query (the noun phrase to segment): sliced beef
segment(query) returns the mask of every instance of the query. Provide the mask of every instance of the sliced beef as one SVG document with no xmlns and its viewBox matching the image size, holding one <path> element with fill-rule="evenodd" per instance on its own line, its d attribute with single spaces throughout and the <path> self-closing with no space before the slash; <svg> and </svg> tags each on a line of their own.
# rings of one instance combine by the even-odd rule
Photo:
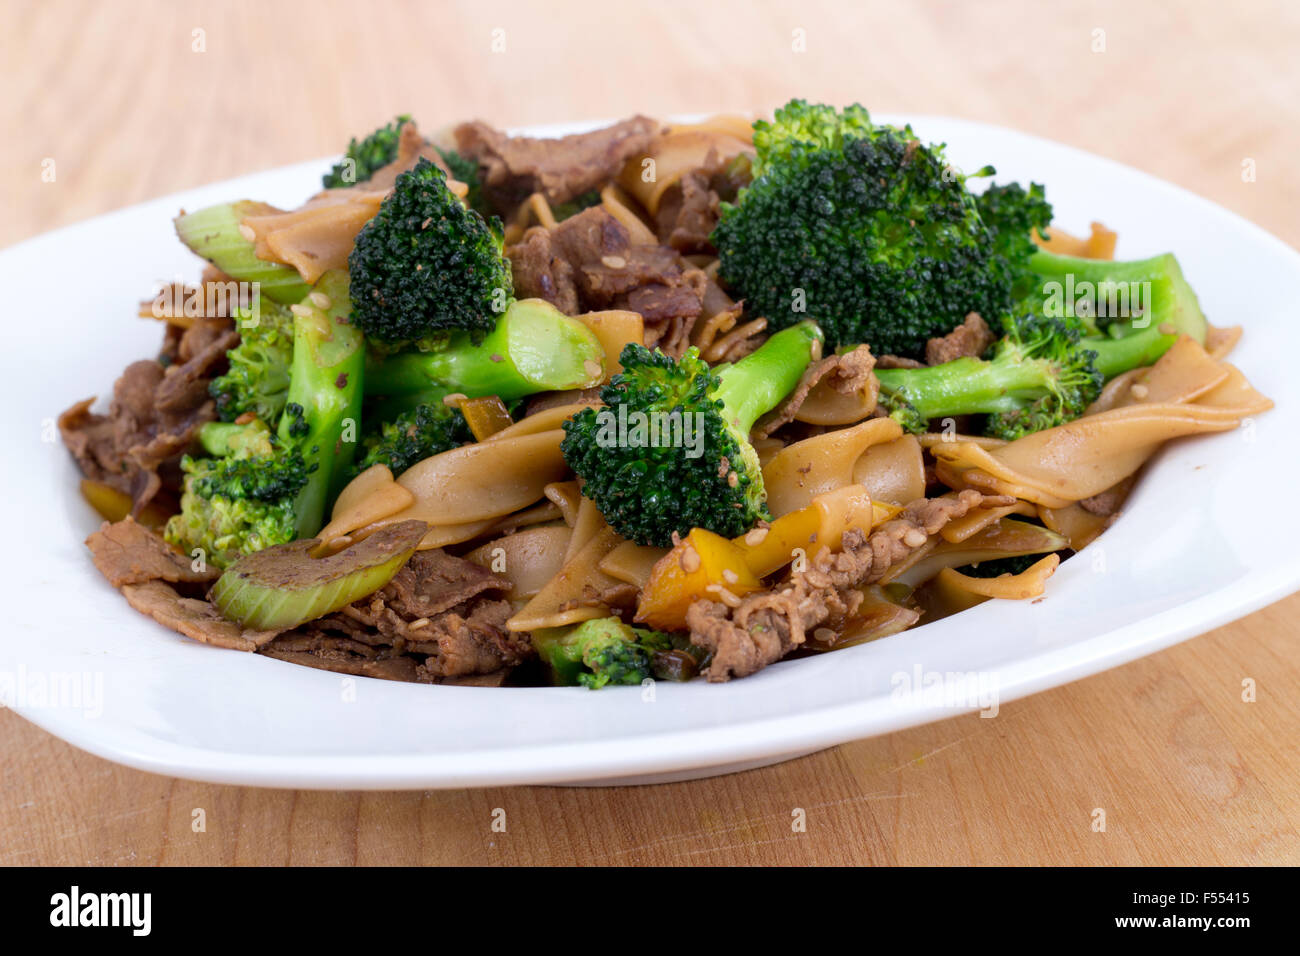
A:
<svg viewBox="0 0 1300 956">
<path fill-rule="evenodd" d="M 160 580 L 154 580 L 143 583 L 122 585 L 121 590 L 130 606 L 172 630 L 198 641 L 229 649 L 254 651 L 270 642 L 279 632 L 250 630 L 224 618 L 209 601 L 184 597 L 172 586 Z"/>
<path fill-rule="evenodd" d="M 447 554 L 440 549 L 417 552 L 380 593 L 390 608 L 408 619 L 431 617 L 461 605 L 486 592 L 504 592 L 510 587 L 505 580 L 478 564 Z"/>
<path fill-rule="evenodd" d="M 448 677 L 494 673 L 522 662 L 533 654 L 530 635 L 511 632 L 505 627 L 514 607 L 498 596 L 507 591 L 510 584 L 483 567 L 439 550 L 419 551 L 383 589 L 335 613 L 309 623 L 276 639 L 264 653 L 285 659 L 341 671 L 406 680 L 433 681 Z M 410 664 L 383 663 L 401 658 Z"/>
<path fill-rule="evenodd" d="M 804 642 L 808 633 L 819 627 L 841 628 L 862 602 L 861 586 L 880 582 L 890 569 L 924 546 L 950 522 L 977 508 L 991 508 L 1015 504 L 1010 496 L 986 496 L 970 489 L 940 497 L 914 500 L 894 518 L 867 535 L 857 529 L 845 533 L 838 553 L 823 547 L 805 571 L 792 573 L 781 585 L 740 598 L 727 594 L 722 601 L 702 600 L 693 603 L 686 614 L 693 642 L 711 652 L 711 662 L 704 672 L 708 680 L 716 682 L 749 675 L 784 656 Z"/>
<path fill-rule="evenodd" d="M 992 345 L 996 338 L 983 318 L 975 311 L 967 314 L 963 323 L 945 336 L 932 338 L 928 341 L 925 350 L 926 364 L 930 366 L 938 365 L 964 357 L 979 358 Z"/>
<path fill-rule="evenodd" d="M 712 252 L 713 248 L 710 237 L 718 221 L 719 196 L 710 188 L 709 175 L 706 170 L 693 170 L 683 175 L 677 183 L 665 191 L 656 214 L 657 232 L 662 243 L 684 254 Z"/>
<path fill-rule="evenodd" d="M 106 522 L 86 539 L 95 566 L 114 588 L 157 580 L 195 584 L 213 582 L 219 574 L 216 570 L 205 566 L 202 571 L 195 571 L 189 558 L 173 548 L 157 534 L 128 517 L 115 523 Z"/>
<path fill-rule="evenodd" d="M 605 184 L 617 175 L 627 160 L 645 152 L 660 129 L 658 122 L 643 116 L 636 116 L 600 130 L 553 139 L 512 137 L 481 122 L 464 123 L 454 131 L 458 151 L 479 161 L 484 197 L 503 216 L 534 192 L 540 192 L 553 204 L 568 201 Z"/>
<path fill-rule="evenodd" d="M 701 312 L 708 281 L 703 271 L 689 265 L 674 249 L 657 245 L 632 243 L 628 229 L 601 207 L 592 207 L 558 224 L 553 230 L 535 226 L 526 232 L 522 242 L 506 250 L 513 267 L 516 295 L 542 297 L 569 314 L 604 309 L 624 309 L 638 312 L 646 321 L 646 345 L 657 345 L 670 355 L 680 355 L 687 345 L 690 331 Z"/>
<path fill-rule="evenodd" d="M 876 357 L 875 367 L 879 369 L 913 369 L 925 367 L 925 364 L 912 358 L 902 357 L 890 354 L 886 354 Z"/>
<path fill-rule="evenodd" d="M 76 403 L 59 417 L 58 424 L 63 440 L 87 477 L 104 482 L 132 496 L 136 516 L 165 484 L 173 490 L 179 490 L 179 457 L 193 446 L 200 426 L 215 418 L 215 409 L 206 392 L 210 378 L 225 368 L 225 352 L 238 343 L 238 334 L 227 319 L 200 319 L 173 345 L 176 360 L 167 365 L 155 360 L 140 360 L 129 365 L 115 384 L 108 415 L 90 412 L 94 398 Z"/>
<path fill-rule="evenodd" d="M 550 229 L 535 227 L 528 230 L 520 243 L 510 247 L 507 251 L 512 267 L 514 292 L 521 298 L 540 298 L 550 302 L 567 315 L 576 315 L 580 310 L 577 290 L 573 278 L 573 269 L 567 260 L 555 252 Z"/>
<path fill-rule="evenodd" d="M 377 649 L 363 642 L 314 631 L 297 631 L 277 636 L 259 649 L 263 655 L 288 662 L 344 674 L 410 682 L 421 680 L 418 660 L 411 656 L 392 652 L 388 649 Z"/>
</svg>

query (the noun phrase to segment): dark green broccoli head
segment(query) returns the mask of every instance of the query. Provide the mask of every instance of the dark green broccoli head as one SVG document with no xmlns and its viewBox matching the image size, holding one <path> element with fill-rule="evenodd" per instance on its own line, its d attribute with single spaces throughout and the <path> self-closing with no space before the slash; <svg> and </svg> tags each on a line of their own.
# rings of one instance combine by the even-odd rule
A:
<svg viewBox="0 0 1300 956">
<path fill-rule="evenodd" d="M 481 171 L 477 160 L 450 149 L 435 147 L 454 179 L 466 184 L 468 188 L 466 203 L 470 208 L 486 216 L 490 213 L 483 199 Z"/>
<path fill-rule="evenodd" d="M 327 189 L 348 187 L 369 180 L 378 169 L 394 161 L 397 156 L 402 127 L 412 119 L 409 115 L 400 115 L 392 122 L 376 130 L 359 142 L 354 137 L 349 143 L 344 160 L 334 166 L 322 179 L 323 187 Z"/>
<path fill-rule="evenodd" d="M 563 221 L 585 210 L 601 203 L 601 193 L 597 190 L 591 190 L 570 200 L 552 205 L 552 212 L 557 221 Z"/>
<path fill-rule="evenodd" d="M 753 179 L 762 176 L 771 165 L 789 162 L 796 149 L 841 150 L 846 138 L 869 138 L 875 129 L 867 110 L 859 104 L 853 104 L 840 111 L 825 104 L 811 104 L 801 99 L 795 99 L 775 111 L 773 122 L 758 120 L 753 125 L 753 143 L 757 154 L 751 168 Z"/>
<path fill-rule="evenodd" d="M 536 632 L 533 638 L 542 659 L 550 667 L 555 684 L 577 685 L 595 689 L 610 685 L 636 685 L 656 675 L 655 655 L 674 649 L 674 638 L 663 632 L 634 628 L 614 616 L 586 621 L 571 629 Z"/>
<path fill-rule="evenodd" d="M 447 187 L 445 172 L 422 157 L 413 169 L 398 176 L 394 188 L 374 218 L 360 231 L 349 259 L 354 323 L 373 341 L 392 348 L 414 343 L 430 347 L 453 330 L 465 330 L 480 338 L 491 330 L 509 303 L 513 287 L 510 263 L 503 254 L 503 234 L 499 219 L 488 221 L 463 205 Z"/>
<path fill-rule="evenodd" d="M 976 198 L 981 218 L 993 233 L 996 252 L 992 265 L 994 269 L 1004 270 L 1013 302 L 1020 302 L 1036 290 L 1038 282 L 1029 262 L 1038 249 L 1032 238 L 1034 230 L 1045 234 L 1053 216 L 1052 206 L 1046 199 L 1043 185 L 1031 183 L 1028 190 L 1015 182 L 1001 185 L 994 184 Z"/>
<path fill-rule="evenodd" d="M 1030 396 L 1023 406 L 989 414 L 985 428 L 986 433 L 1008 441 L 1070 421 L 1080 416 L 1098 396 L 1105 380 L 1096 366 L 1097 353 L 1081 344 L 1080 328 L 1075 324 L 1058 318 L 1028 315 L 1008 320 L 1006 336 L 995 345 L 992 360 L 995 364 L 1026 365 L 1042 370 L 1042 395 Z"/>
<path fill-rule="evenodd" d="M 746 301 L 747 308 L 781 328 L 809 316 L 817 320 L 832 345 L 867 343 L 880 354 L 920 355 L 928 338 L 949 332 L 971 311 L 979 311 L 997 332 L 999 318 L 1010 308 L 1012 275 L 962 176 L 948 164 L 941 146 L 920 144 L 910 128 L 873 127 L 861 106 L 843 112 L 796 101 L 777 113 L 776 122 L 755 125 L 755 179 L 732 204 L 724 204 L 712 240 L 719 252 L 721 277 Z"/>
<path fill-rule="evenodd" d="M 240 310 L 236 316 L 236 325 L 241 337 L 239 344 L 227 352 L 229 367 L 226 373 L 211 380 L 208 389 L 222 421 L 230 422 L 249 412 L 264 422 L 277 422 L 287 399 L 294 338 L 293 318 L 288 309 L 263 298 L 254 309 Z"/>
<path fill-rule="evenodd" d="M 565 437 L 560 447 L 567 463 L 583 480 L 583 494 L 594 502 L 609 524 L 626 538 L 645 544 L 668 546 L 674 532 L 685 534 L 697 526 L 731 537 L 743 533 L 766 515 L 761 469 L 746 434 L 729 425 L 717 396 L 721 380 L 693 348 L 676 361 L 661 352 L 630 343 L 619 357 L 624 369 L 601 392 L 605 408 L 586 408 L 564 423 Z M 652 446 L 651 423 L 659 426 L 660 444 Z"/>
<path fill-rule="evenodd" d="M 376 464 L 385 464 L 397 476 L 416 462 L 472 441 L 473 437 L 463 415 L 458 411 L 441 402 L 421 404 L 391 421 L 381 425 L 379 429 L 363 438 L 361 445 L 362 456 L 353 469 L 357 474 Z"/>
</svg>

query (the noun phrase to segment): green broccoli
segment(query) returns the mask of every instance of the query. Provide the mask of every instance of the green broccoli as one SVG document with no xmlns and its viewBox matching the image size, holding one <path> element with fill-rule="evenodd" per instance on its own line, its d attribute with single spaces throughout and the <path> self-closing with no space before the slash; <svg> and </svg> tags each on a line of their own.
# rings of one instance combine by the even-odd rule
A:
<svg viewBox="0 0 1300 956">
<path fill-rule="evenodd" d="M 910 431 L 923 432 L 929 419 L 972 414 L 988 414 L 987 432 L 1008 440 L 1076 418 L 1098 395 L 1104 379 L 1094 366 L 1096 353 L 1080 345 L 1079 329 L 1063 320 L 1031 315 L 1007 321 L 1007 335 L 995 344 L 989 361 L 966 356 L 934 367 L 881 369 L 876 374 L 880 385 L 879 404 Z"/>
<path fill-rule="evenodd" d="M 1121 261 L 1087 259 L 1058 255 L 1040 249 L 1028 260 L 1036 281 L 1038 300 L 1028 300 L 1037 311 L 1075 323 L 1087 334 L 1082 343 L 1097 354 L 1096 367 L 1106 379 L 1129 369 L 1154 363 L 1183 334 L 1204 345 L 1208 331 L 1207 321 L 1175 255 L 1168 253 L 1141 260 Z"/>
<path fill-rule="evenodd" d="M 553 684 L 597 689 L 609 685 L 637 685 L 655 676 L 655 656 L 659 652 L 672 650 L 676 645 L 673 638 L 665 633 L 631 627 L 616 617 L 589 620 L 571 629 L 555 628 L 533 632 L 533 641 L 543 662 L 550 668 Z"/>
<path fill-rule="evenodd" d="M 507 309 L 513 291 L 511 267 L 503 252 L 503 232 L 499 218 L 488 221 L 463 205 L 447 187 L 445 172 L 422 157 L 414 168 L 398 176 L 393 190 L 385 199 L 377 214 L 360 231 L 349 259 L 356 324 L 372 342 L 394 349 L 413 343 L 426 350 L 440 347 L 449 333 L 462 330 L 478 340 L 493 329 L 499 316 Z"/>
<path fill-rule="evenodd" d="M 344 159 L 333 166 L 330 172 L 321 177 L 324 189 L 345 188 L 370 179 L 376 170 L 394 161 L 397 157 L 402 127 L 412 119 L 409 115 L 400 115 L 392 122 L 376 130 L 359 142 L 354 138 L 350 140 Z"/>
<path fill-rule="evenodd" d="M 1012 301 L 1017 303 L 1034 291 L 1036 284 L 1031 261 L 1038 248 L 1033 239 L 1034 230 L 1045 235 L 1052 218 L 1052 208 L 1045 198 L 1044 186 L 1032 183 L 1028 190 L 1015 182 L 1007 184 L 993 184 L 975 198 L 982 222 L 992 231 L 997 254 L 991 261 L 991 267 L 1001 271 L 1009 288 Z"/>
<path fill-rule="evenodd" d="M 259 297 L 252 308 L 236 312 L 235 323 L 241 337 L 239 344 L 227 352 L 229 370 L 209 382 L 209 393 L 215 402 L 219 417 L 228 423 L 249 412 L 263 421 L 277 422 L 286 402 L 293 351 L 293 317 L 287 308 Z"/>
<path fill-rule="evenodd" d="M 436 403 L 449 393 L 460 393 L 472 398 L 494 394 L 506 402 L 542 391 L 578 389 L 595 385 L 603 379 L 605 352 L 594 332 L 580 320 L 565 315 L 544 299 L 513 300 L 489 334 L 476 342 L 472 332 L 449 333 L 440 348 L 425 351 L 408 350 L 395 354 L 372 353 L 367 369 L 366 394 L 401 399 L 408 405 L 419 402 Z"/>
<path fill-rule="evenodd" d="M 468 207 L 486 217 L 491 214 L 483 198 L 481 173 L 478 161 L 454 150 L 435 147 L 449 170 L 453 179 L 465 183 L 468 188 L 465 202 Z"/>
<path fill-rule="evenodd" d="M 570 200 L 552 205 L 552 212 L 557 221 L 563 221 L 587 209 L 600 204 L 602 200 L 599 190 L 591 190 Z"/>
<path fill-rule="evenodd" d="M 267 214 L 275 210 L 266 204 L 248 200 L 233 202 L 224 203 L 180 215 L 173 220 L 178 237 L 187 247 L 235 281 L 253 284 L 261 296 L 286 305 L 297 303 L 308 293 L 309 287 L 295 268 L 258 258 L 254 243 L 241 230 L 245 217 Z"/>
<path fill-rule="evenodd" d="M 997 333 L 1000 318 L 1010 310 L 1017 269 L 1003 259 L 1003 250 L 1022 253 L 1024 248 L 987 226 L 963 176 L 950 166 L 940 145 L 924 146 L 910 129 L 872 125 L 864 108 L 855 105 L 842 112 L 796 99 L 777 111 L 774 122 L 755 124 L 754 179 L 731 204 L 723 203 L 712 241 L 719 253 L 721 277 L 753 313 L 766 316 L 777 329 L 814 316 L 833 346 L 867 343 L 879 354 L 920 355 L 928 338 L 949 332 L 972 310 L 981 313 Z M 1038 222 L 1043 214 L 1022 203 L 1016 216 Z M 987 167 L 974 175 L 990 175 Z"/>
<path fill-rule="evenodd" d="M 634 343 L 625 347 L 620 358 L 624 370 L 601 391 L 606 408 L 586 408 L 564 423 L 565 436 L 561 448 L 566 462 L 584 480 L 582 490 L 619 534 L 638 543 L 668 546 L 674 533 L 685 534 L 697 526 L 732 538 L 767 516 L 761 464 L 747 437 L 756 419 L 773 408 L 797 385 L 822 337 L 816 324 L 805 322 L 772 335 L 756 352 L 734 364 L 711 370 L 693 347 L 678 361 Z"/>
<path fill-rule="evenodd" d="M 1077 418 L 1096 397 L 1104 381 L 1122 372 L 1155 362 L 1183 333 L 1203 344 L 1209 326 L 1173 254 L 1126 262 L 1074 258 L 1038 250 L 1027 259 L 1028 278 L 1038 289 L 1020 301 L 1032 313 L 1006 321 L 1007 336 L 994 345 L 989 361 L 967 357 L 926 369 L 879 369 L 880 403 L 892 416 L 913 431 L 924 431 L 928 419 L 970 414 L 987 414 L 986 433 L 1009 440 Z"/>
<path fill-rule="evenodd" d="M 376 464 L 387 465 L 394 475 L 398 475 L 417 462 L 447 450 L 472 442 L 474 438 L 462 414 L 457 410 L 440 401 L 432 403 L 422 403 L 391 421 L 385 423 L 362 439 L 362 455 L 354 466 L 354 473 L 359 473 Z"/>
<path fill-rule="evenodd" d="M 350 322 L 347 274 L 331 271 L 320 278 L 307 302 L 294 307 L 294 347 L 285 405 L 274 433 L 259 419 L 243 424 L 217 422 L 205 424 L 199 439 L 210 457 L 182 459 L 185 476 L 180 513 L 169 520 L 164 537 L 190 554 L 198 548 L 215 567 L 225 567 L 242 554 L 313 535 L 321 528 L 328 506 L 350 474 L 356 443 L 354 435 L 360 419 L 364 368 L 364 340 Z"/>
</svg>

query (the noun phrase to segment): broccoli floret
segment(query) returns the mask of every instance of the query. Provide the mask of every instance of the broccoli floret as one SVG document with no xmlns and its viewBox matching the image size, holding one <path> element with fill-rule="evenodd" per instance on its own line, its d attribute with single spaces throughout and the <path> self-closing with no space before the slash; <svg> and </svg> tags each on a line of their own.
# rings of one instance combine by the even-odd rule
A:
<svg viewBox="0 0 1300 956">
<path fill-rule="evenodd" d="M 402 127 L 412 119 L 409 115 L 400 115 L 392 122 L 376 130 L 359 142 L 354 138 L 350 140 L 344 160 L 337 164 L 321 179 L 325 189 L 345 188 L 370 179 L 376 170 L 394 161 L 397 156 Z"/>
<path fill-rule="evenodd" d="M 481 173 L 478 161 L 454 150 L 435 147 L 449 170 L 453 179 L 467 184 L 468 190 L 465 200 L 468 207 L 486 217 L 490 214 L 483 197 Z"/>
<path fill-rule="evenodd" d="M 286 402 L 293 351 L 293 317 L 287 308 L 259 298 L 254 308 L 237 312 L 235 320 L 241 338 L 238 345 L 227 352 L 229 371 L 209 382 L 209 392 L 215 402 L 219 417 L 227 423 L 249 412 L 262 421 L 277 422 Z"/>
<path fill-rule="evenodd" d="M 439 167 L 421 157 L 414 168 L 398 176 L 394 188 L 375 215 L 360 231 L 349 259 L 355 323 L 372 341 L 394 349 L 414 342 L 424 349 L 441 346 L 448 332 L 465 331 L 480 339 L 491 331 L 509 303 L 513 289 L 511 267 L 503 252 L 503 232 L 499 218 L 488 221 L 466 206 L 446 187 L 446 176 Z"/>
<path fill-rule="evenodd" d="M 733 365 L 712 370 L 693 347 L 678 361 L 639 345 L 627 345 L 620 356 L 623 372 L 601 391 L 605 407 L 584 409 L 564 423 L 565 437 L 560 448 L 568 465 L 583 479 L 582 493 L 594 502 L 605 519 L 623 537 L 644 544 L 669 546 L 674 532 L 685 534 L 697 526 L 730 537 L 743 533 L 767 513 L 761 466 L 747 436 L 758 417 L 775 407 L 798 383 L 822 334 L 814 324 L 806 322 L 777 333 L 752 354 Z"/>
<path fill-rule="evenodd" d="M 473 436 L 462 414 L 442 402 L 420 404 L 380 427 L 362 439 L 362 456 L 353 469 L 357 474 L 376 464 L 387 465 L 394 475 L 398 475 L 417 462 L 437 454 L 473 441 Z"/>
<path fill-rule="evenodd" d="M 988 360 L 966 357 L 931 367 L 915 369 L 879 369 L 880 405 L 910 431 L 924 431 L 929 419 L 972 414 L 988 414 L 986 432 L 1008 440 L 1076 418 L 1098 395 L 1104 379 L 1095 367 L 1096 353 L 1080 345 L 1080 329 L 1062 320 L 1030 315 L 1007 321 L 1007 335 L 996 343 Z"/>
<path fill-rule="evenodd" d="M 242 554 L 294 540 L 297 528 L 296 498 L 308 481 L 309 468 L 299 448 L 293 444 L 283 447 L 263 422 L 256 420 L 243 426 L 209 422 L 200 433 L 201 444 L 215 457 L 203 458 L 183 457 L 181 465 L 184 476 L 181 512 L 170 519 L 166 528 L 166 538 L 189 553 L 198 548 L 215 567 L 225 568 Z"/>
<path fill-rule="evenodd" d="M 199 548 L 214 566 L 224 568 L 239 556 L 317 533 L 329 504 L 350 474 L 356 442 L 346 438 L 360 418 L 364 368 L 364 339 L 348 320 L 351 311 L 346 273 L 329 272 L 320 278 L 308 303 L 294 306 L 294 346 L 284 407 L 274 434 L 260 419 L 241 424 L 214 422 L 203 426 L 199 440 L 210 457 L 182 459 L 185 478 L 180 512 L 167 523 L 165 538 L 190 553 Z"/>
<path fill-rule="evenodd" d="M 562 221 L 598 204 L 602 201 L 600 192 L 593 189 L 568 201 L 552 205 L 552 212 L 557 221 Z"/>
<path fill-rule="evenodd" d="M 970 414 L 987 414 L 985 432 L 1008 441 L 1074 419 L 1095 399 L 1104 381 L 1129 369 L 1152 364 L 1184 333 L 1203 344 L 1209 326 L 1173 254 L 1127 262 L 1076 258 L 1039 251 L 1027 258 L 1027 276 L 1038 289 L 1020 301 L 1034 312 L 1006 322 L 1008 334 L 995 345 L 988 362 L 968 357 L 926 369 L 879 369 L 880 402 L 896 420 L 912 431 L 923 431 L 928 419 Z M 1015 201 L 1033 203 L 1031 193 Z"/>
<path fill-rule="evenodd" d="M 1204 345 L 1208 329 L 1207 320 L 1173 253 L 1167 253 L 1142 260 L 1120 261 L 1089 259 L 1058 255 L 1039 249 L 1029 260 L 1037 288 L 1030 300 L 1036 311 L 1074 324 L 1085 332 L 1084 345 L 1097 353 L 1096 367 L 1106 379 L 1133 368 L 1152 364 L 1183 334 Z"/>
<path fill-rule="evenodd" d="M 551 669 L 554 683 L 561 685 L 578 685 L 596 689 L 609 685 L 636 685 L 654 676 L 654 654 L 674 648 L 673 638 L 661 632 L 634 628 L 614 617 L 589 620 L 569 630 L 556 629 L 534 632 L 533 639 L 541 658 Z"/>
<path fill-rule="evenodd" d="M 869 138 L 875 129 L 868 111 L 859 104 L 853 104 L 840 111 L 825 104 L 812 104 L 797 98 L 776 111 L 774 121 L 758 120 L 753 124 L 753 142 L 756 153 L 752 166 L 752 177 L 759 178 L 772 166 L 790 162 L 794 153 L 808 148 L 831 151 L 841 150 L 847 138 Z"/>
<path fill-rule="evenodd" d="M 1034 230 L 1045 235 L 1053 214 L 1042 185 L 1031 183 L 1028 189 L 1015 182 L 1006 184 L 993 184 L 976 198 L 981 219 L 993 233 L 997 255 L 991 263 L 993 268 L 1004 270 L 1012 301 L 1017 303 L 1034 291 L 1036 283 L 1030 262 L 1038 248 L 1033 239 Z"/>
<path fill-rule="evenodd" d="M 740 191 L 735 204 L 723 204 L 712 241 L 719 253 L 721 276 L 753 312 L 766 316 L 778 329 L 812 315 L 834 346 L 867 343 L 879 354 L 920 355 L 928 338 L 947 333 L 975 310 L 998 332 L 1000 318 L 1010 310 L 1016 270 L 1002 258 L 1002 250 L 1025 251 L 1008 237 L 1003 240 L 984 221 L 963 176 L 948 164 L 941 145 L 922 145 L 909 127 L 872 126 L 865 109 L 855 105 L 842 112 L 796 99 L 776 113 L 775 122 L 755 124 L 754 182 Z M 1017 215 L 1028 215 L 1027 204 L 1020 204 Z M 974 175 L 992 174 L 989 167 Z"/>
</svg>

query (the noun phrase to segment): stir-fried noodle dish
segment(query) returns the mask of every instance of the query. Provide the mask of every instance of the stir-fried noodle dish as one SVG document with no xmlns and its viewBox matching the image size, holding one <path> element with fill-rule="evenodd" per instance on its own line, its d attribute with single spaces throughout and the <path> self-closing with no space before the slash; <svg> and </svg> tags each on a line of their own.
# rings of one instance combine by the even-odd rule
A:
<svg viewBox="0 0 1300 956">
<path fill-rule="evenodd" d="M 1145 463 L 1169 440 L 1232 429 L 1272 406 L 1227 359 L 1242 329 L 1209 324 L 1174 254 L 1115 260 L 1116 234 L 1095 222 L 1085 238 L 1057 229 L 1043 185 L 998 181 L 993 167 L 965 173 L 909 128 L 874 124 L 860 105 L 841 109 L 793 100 L 767 121 L 725 116 L 685 125 L 639 117 L 557 140 L 508 135 L 480 121 L 429 132 L 405 115 L 351 144 L 314 195 L 287 211 L 249 197 L 177 215 L 175 233 L 207 266 L 142 303 L 140 315 L 163 331 L 158 355 L 127 366 L 102 411 L 81 400 L 59 417 L 61 435 L 83 474 L 82 493 L 106 521 L 86 540 L 95 565 L 134 609 L 195 640 L 343 673 L 434 684 L 588 686 L 746 677 L 779 660 L 853 647 L 994 600 L 1036 600 L 1058 565 L 1118 521 Z"/>
</svg>

